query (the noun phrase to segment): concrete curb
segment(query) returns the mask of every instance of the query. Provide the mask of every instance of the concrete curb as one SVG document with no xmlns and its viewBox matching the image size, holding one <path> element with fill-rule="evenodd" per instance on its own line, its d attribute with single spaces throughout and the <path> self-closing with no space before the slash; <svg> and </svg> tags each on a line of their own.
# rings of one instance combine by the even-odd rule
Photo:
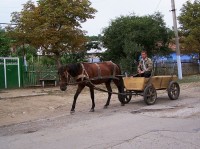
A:
<svg viewBox="0 0 200 149">
<path fill-rule="evenodd" d="M 32 93 L 34 94 L 24 95 L 17 96 L 5 97 L 0 97 L 0 100 L 10 99 L 19 98 L 30 97 L 39 96 L 48 95 L 48 93 Z"/>
</svg>

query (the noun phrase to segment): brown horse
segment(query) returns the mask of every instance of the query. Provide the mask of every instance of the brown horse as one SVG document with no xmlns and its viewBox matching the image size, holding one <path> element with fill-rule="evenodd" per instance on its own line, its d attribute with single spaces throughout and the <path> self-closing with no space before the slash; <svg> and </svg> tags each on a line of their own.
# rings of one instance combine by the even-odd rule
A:
<svg viewBox="0 0 200 149">
<path fill-rule="evenodd" d="M 106 103 L 104 107 L 105 109 L 110 103 L 111 96 L 112 94 L 111 82 L 112 80 L 117 87 L 118 89 L 118 93 L 123 93 L 124 90 L 123 85 L 122 78 L 119 76 L 121 73 L 120 67 L 114 63 L 110 61 L 106 61 L 108 62 L 96 63 L 83 63 L 69 64 L 65 66 L 60 67 L 58 71 L 58 73 L 60 77 L 60 88 L 63 92 L 64 91 L 66 90 L 69 83 L 70 78 L 73 77 L 78 85 L 77 91 L 76 92 L 74 96 L 74 100 L 72 105 L 71 112 L 75 112 L 75 107 L 78 96 L 81 92 L 85 86 L 89 87 L 92 101 L 92 106 L 90 112 L 94 112 L 95 105 L 94 96 L 94 85 L 99 84 L 105 83 L 105 85 L 108 91 L 108 98 Z M 118 96 L 119 100 L 122 104 L 123 106 L 124 102 L 122 94 L 119 94 Z"/>
</svg>

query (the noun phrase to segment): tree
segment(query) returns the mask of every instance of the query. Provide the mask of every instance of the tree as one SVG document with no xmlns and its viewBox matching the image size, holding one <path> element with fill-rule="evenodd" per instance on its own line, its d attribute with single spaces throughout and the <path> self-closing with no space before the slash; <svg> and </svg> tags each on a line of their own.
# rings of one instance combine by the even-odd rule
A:
<svg viewBox="0 0 200 149">
<path fill-rule="evenodd" d="M 181 9 L 181 12 L 179 17 L 178 18 L 180 25 L 181 33 L 182 37 L 181 38 L 181 44 L 184 50 L 183 51 L 183 52 L 192 53 L 199 53 L 199 61 L 200 59 L 200 21 L 200 0 L 195 0 L 193 3 L 189 1 L 186 2 Z"/>
<path fill-rule="evenodd" d="M 86 57 L 86 52 L 84 51 L 81 52 L 68 54 L 67 53 L 62 56 L 61 59 L 62 63 L 66 63 L 65 64 L 67 63 L 71 63 L 84 62 L 84 61 L 87 62 Z"/>
<path fill-rule="evenodd" d="M 37 49 L 27 44 L 22 46 L 17 47 L 14 53 L 12 53 L 13 56 L 17 56 L 24 57 L 24 53 L 26 56 L 26 62 L 27 60 L 28 64 L 32 64 L 36 62 L 35 61 L 37 58 Z"/>
<path fill-rule="evenodd" d="M 6 57 L 11 55 L 11 50 L 10 46 L 11 42 L 11 39 L 6 36 L 6 31 L 4 29 L 0 28 L 0 57 Z"/>
<path fill-rule="evenodd" d="M 88 52 L 89 51 L 92 49 L 96 49 L 101 50 L 101 43 L 102 45 L 101 39 L 101 35 L 97 35 L 99 36 L 86 36 L 88 42 L 87 43 L 85 46 Z"/>
<path fill-rule="evenodd" d="M 112 60 L 119 63 L 122 59 L 126 59 L 130 61 L 138 60 L 139 55 L 141 50 L 144 49 L 148 51 L 148 55 L 154 55 L 159 53 L 163 53 L 167 51 L 169 51 L 168 45 L 172 35 L 173 35 L 171 30 L 165 26 L 165 24 L 163 20 L 163 16 L 159 13 L 154 13 L 156 14 L 145 16 L 137 16 L 133 14 L 128 16 L 123 16 L 119 17 L 111 22 L 109 26 L 103 30 L 103 36 L 102 38 L 104 46 L 108 49 L 105 53 L 104 55 L 104 59 L 107 60 Z M 131 57 L 131 59 L 127 59 L 127 57 Z"/>
<path fill-rule="evenodd" d="M 91 5 L 90 1 L 86 0 L 56 0 L 58 1 L 50 0 L 39 0 L 35 6 L 33 2 L 29 1 L 25 4 L 23 10 L 20 12 L 14 12 L 12 15 L 12 23 L 18 24 L 12 28 L 8 28 L 11 37 L 15 38 L 16 42 L 14 43 L 17 45 L 29 44 L 37 48 L 41 48 L 46 55 L 54 58 L 57 62 L 58 66 L 60 65 L 61 57 L 63 55 L 66 53 L 74 53 L 83 50 L 86 40 L 84 36 L 85 32 L 81 30 L 81 23 L 85 22 L 86 20 L 94 17 L 93 14 L 97 11 L 89 5 Z"/>
</svg>

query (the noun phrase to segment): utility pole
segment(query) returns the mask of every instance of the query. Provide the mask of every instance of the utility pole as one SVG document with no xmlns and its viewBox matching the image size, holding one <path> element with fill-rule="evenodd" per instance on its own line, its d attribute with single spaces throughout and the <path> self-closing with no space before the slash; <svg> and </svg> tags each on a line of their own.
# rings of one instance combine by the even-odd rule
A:
<svg viewBox="0 0 200 149">
<path fill-rule="evenodd" d="M 179 39 L 178 35 L 177 24 L 176 13 L 175 4 L 174 0 L 171 0 L 171 4 L 172 10 L 171 9 L 173 17 L 174 31 L 175 35 L 176 47 L 177 63 L 178 71 L 178 78 L 181 79 L 182 79 L 182 68 L 181 63 L 180 52 Z"/>
</svg>

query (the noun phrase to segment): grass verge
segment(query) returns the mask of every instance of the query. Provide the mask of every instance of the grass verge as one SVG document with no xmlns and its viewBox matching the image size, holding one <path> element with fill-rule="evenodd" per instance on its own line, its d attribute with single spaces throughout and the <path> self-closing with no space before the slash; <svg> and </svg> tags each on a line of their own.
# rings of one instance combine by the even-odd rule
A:
<svg viewBox="0 0 200 149">
<path fill-rule="evenodd" d="M 187 83 L 196 82 L 200 82 L 200 74 L 198 75 L 196 75 L 184 76 L 182 80 L 178 80 L 178 83 Z"/>
</svg>

